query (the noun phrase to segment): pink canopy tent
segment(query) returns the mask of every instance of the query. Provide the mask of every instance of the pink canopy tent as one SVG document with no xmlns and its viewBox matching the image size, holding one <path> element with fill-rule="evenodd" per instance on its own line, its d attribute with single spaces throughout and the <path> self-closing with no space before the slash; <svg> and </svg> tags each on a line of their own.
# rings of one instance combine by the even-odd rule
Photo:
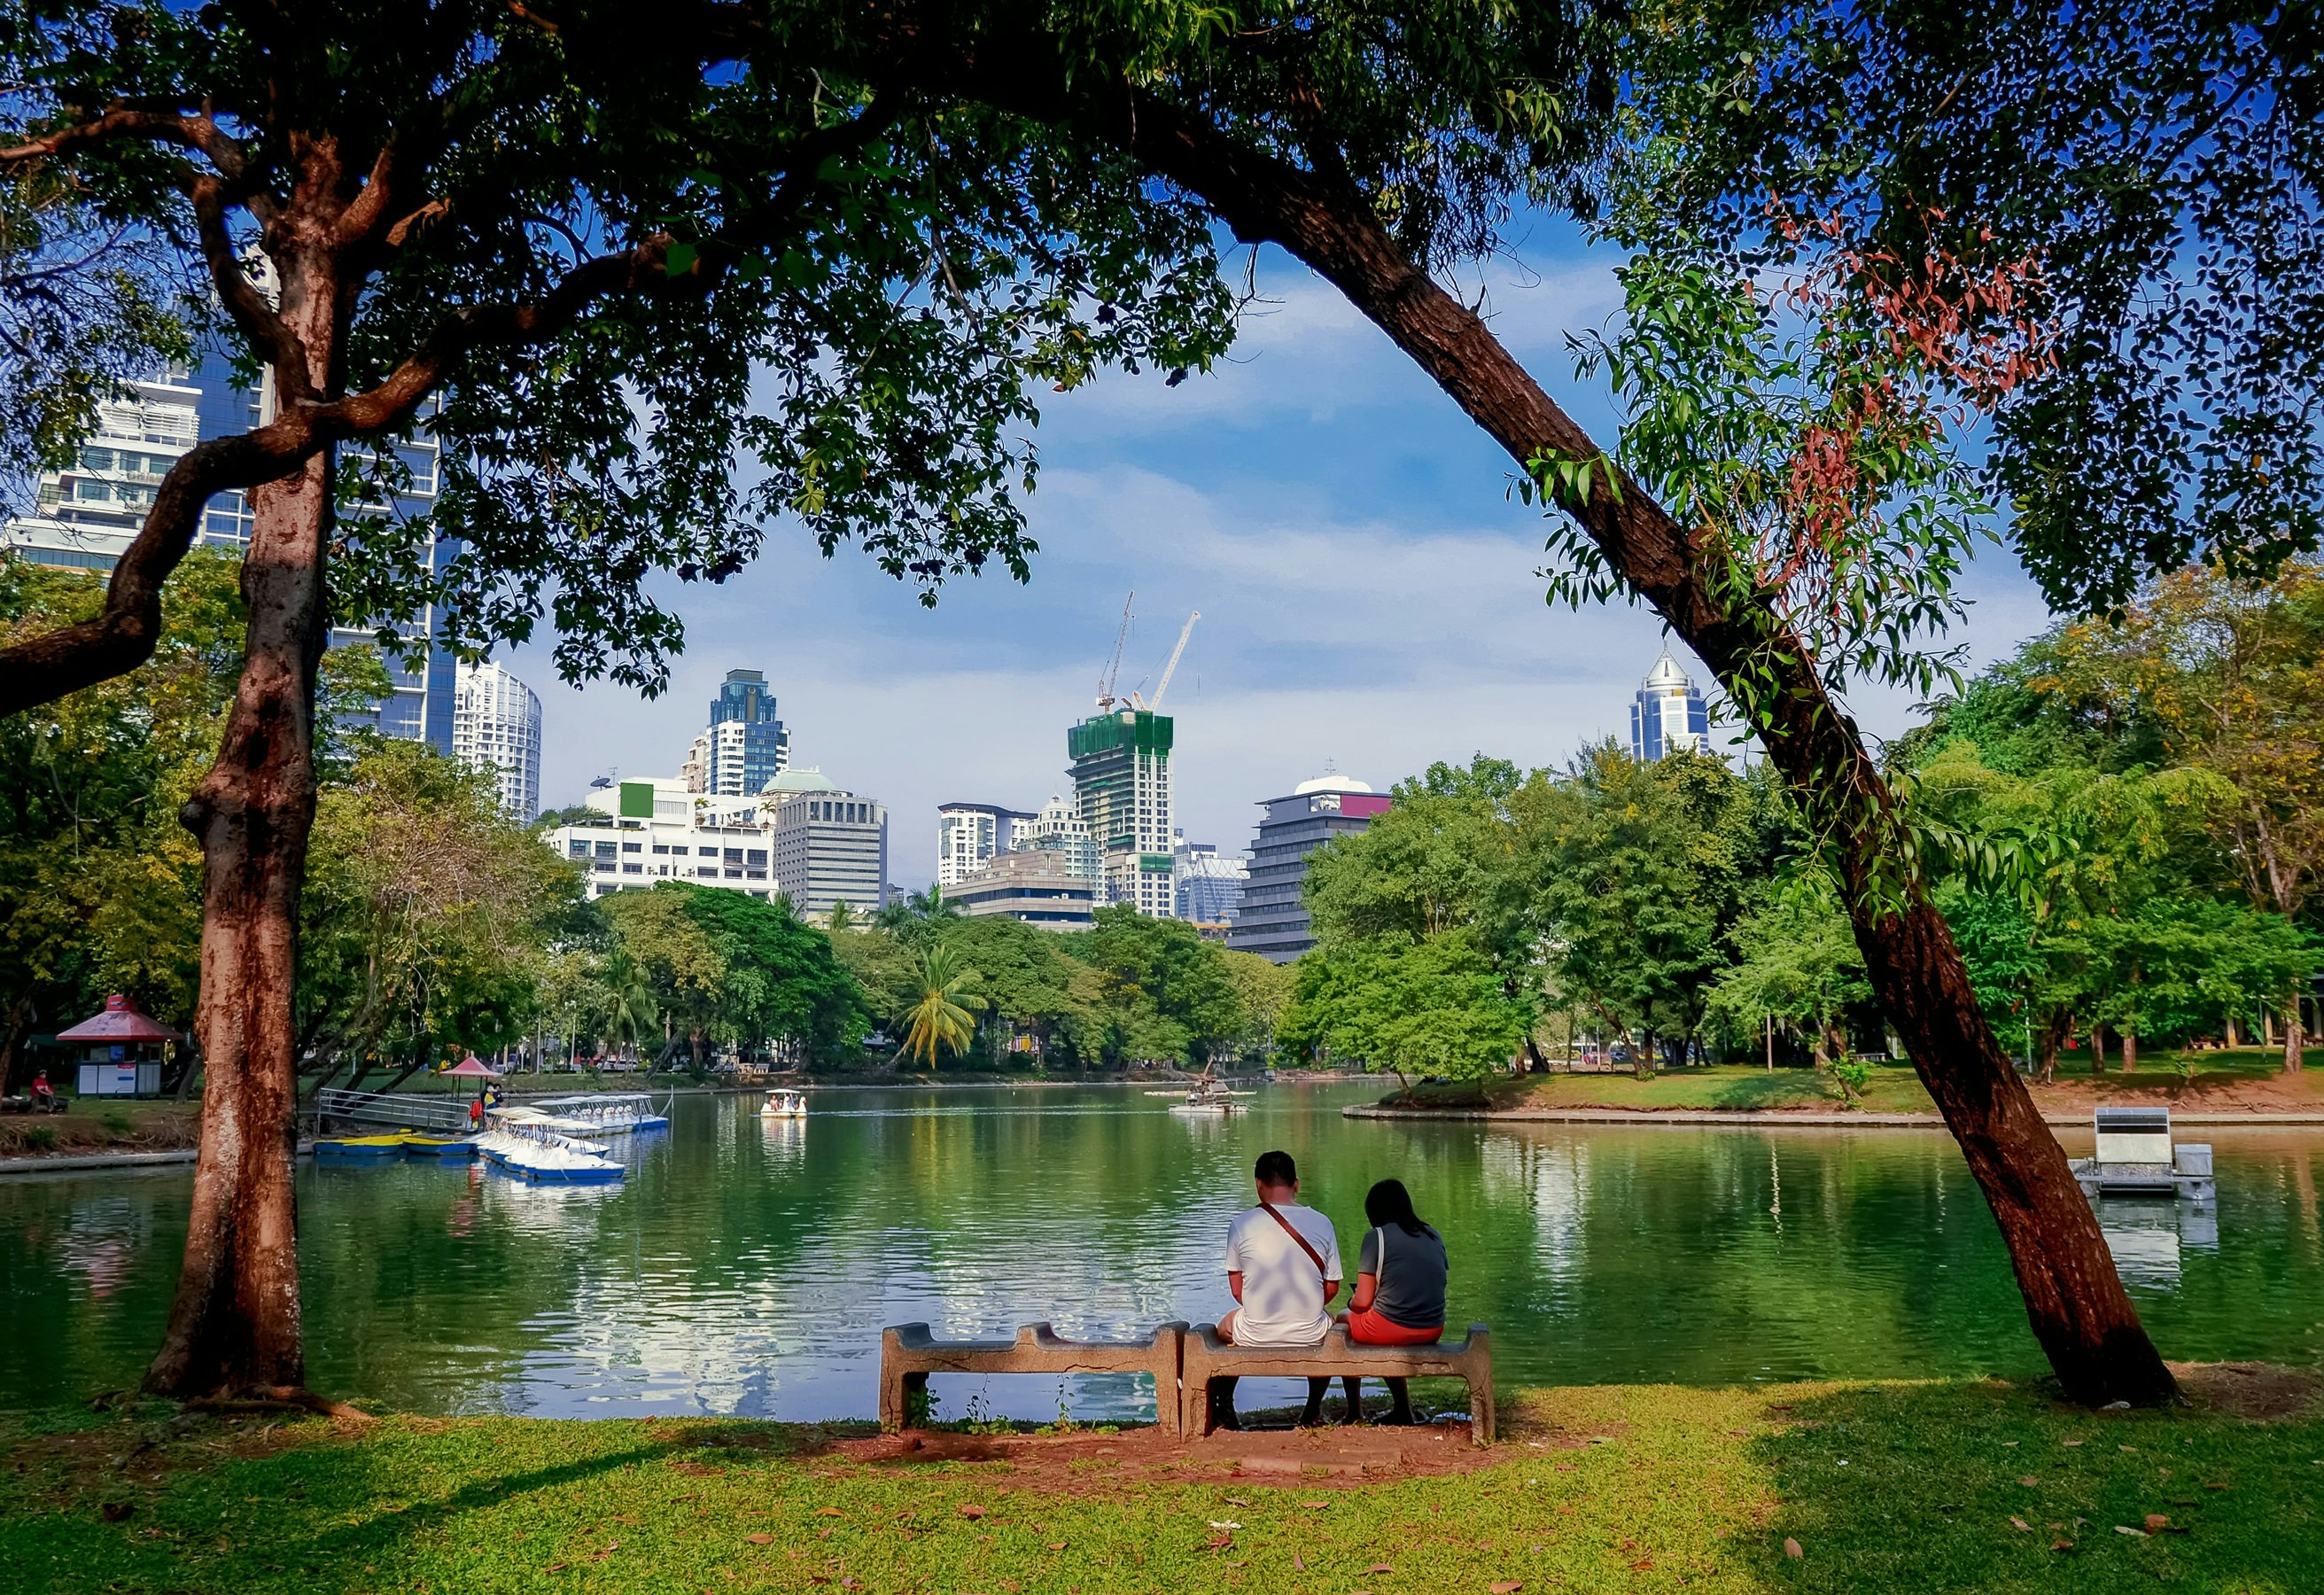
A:
<svg viewBox="0 0 2324 1595">
<path fill-rule="evenodd" d="M 161 1090 L 163 1044 L 179 1040 L 180 1035 L 140 1012 L 128 996 L 117 993 L 107 997 L 103 1011 L 57 1034 L 57 1041 L 83 1048 L 78 1070 L 78 1092 L 84 1096 L 131 1096 L 157 1094 Z"/>
<path fill-rule="evenodd" d="M 445 1076 L 457 1078 L 500 1079 L 498 1073 L 489 1068 L 471 1054 L 451 1068 L 442 1071 Z"/>
<path fill-rule="evenodd" d="M 57 1033 L 56 1039 L 60 1042 L 116 1044 L 174 1041 L 180 1038 L 179 1033 L 162 1026 L 139 1011 L 129 996 L 115 993 L 107 997 L 103 1010 L 77 1025 Z"/>
</svg>

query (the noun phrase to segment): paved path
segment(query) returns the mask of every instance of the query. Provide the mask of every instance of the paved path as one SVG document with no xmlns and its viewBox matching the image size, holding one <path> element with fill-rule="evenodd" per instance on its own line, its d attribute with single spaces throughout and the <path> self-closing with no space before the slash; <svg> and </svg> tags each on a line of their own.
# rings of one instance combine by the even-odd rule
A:
<svg viewBox="0 0 2324 1595">
<path fill-rule="evenodd" d="M 198 1153 L 192 1148 L 145 1152 L 111 1152 L 60 1156 L 21 1156 L 0 1157 L 0 1176 L 41 1174 L 88 1170 L 192 1164 Z M 297 1150 L 300 1157 L 312 1156 L 312 1143 L 301 1142 Z"/>
<path fill-rule="evenodd" d="M 1939 1114 L 1857 1111 L 1674 1109 L 1662 1111 L 1603 1108 L 1532 1108 L 1500 1111 L 1480 1109 L 1416 1109 L 1358 1104 L 1342 1110 L 1344 1117 L 1371 1119 L 1532 1123 L 1591 1123 L 1748 1127 L 1809 1127 L 1943 1129 Z M 2324 1128 L 2324 1111 L 2275 1113 L 2174 1111 L 2172 1115 L 2173 1131 L 2188 1127 Z M 2048 1114 L 2044 1120 L 2052 1127 L 2089 1129 L 2091 1119 L 2087 1111 L 2070 1115 Z"/>
</svg>

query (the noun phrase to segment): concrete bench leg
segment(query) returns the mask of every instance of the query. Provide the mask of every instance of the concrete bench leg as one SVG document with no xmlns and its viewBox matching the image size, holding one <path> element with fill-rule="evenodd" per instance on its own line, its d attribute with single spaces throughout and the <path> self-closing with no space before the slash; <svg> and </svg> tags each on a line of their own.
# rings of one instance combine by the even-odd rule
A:
<svg viewBox="0 0 2324 1595">
<path fill-rule="evenodd" d="M 883 1431 L 893 1433 L 907 1427 L 914 1407 L 925 1404 L 917 1398 L 924 1397 L 928 1376 L 926 1372 L 882 1369 L 880 1402 L 880 1422 Z"/>
</svg>

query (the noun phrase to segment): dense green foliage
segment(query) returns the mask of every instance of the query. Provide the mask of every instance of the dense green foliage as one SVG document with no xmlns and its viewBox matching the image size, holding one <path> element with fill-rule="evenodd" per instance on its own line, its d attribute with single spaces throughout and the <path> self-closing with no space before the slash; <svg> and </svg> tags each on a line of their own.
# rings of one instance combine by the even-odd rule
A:
<svg viewBox="0 0 2324 1595">
<path fill-rule="evenodd" d="M 2279 1029 L 2297 1067 L 2301 998 L 2324 954 L 2316 909 L 2324 844 L 2324 577 L 2297 561 L 2273 583 L 2255 585 L 2190 571 L 2157 585 L 2116 623 L 2062 625 L 1996 666 L 1895 744 L 1890 755 L 1940 879 L 1940 897 L 1996 1031 L 2048 1074 L 2074 1037 L 2117 1038 L 2133 1065 L 2140 1041 L 2180 1045 Z M 1441 765 L 1396 788 L 1396 806 L 1361 835 L 1336 841 L 1312 859 L 1306 890 L 1321 945 L 1300 965 L 1298 996 L 1280 1032 L 1291 1047 L 1406 1071 L 1418 1055 L 1385 1020 L 1438 1029 L 1441 1061 L 1420 1072 L 1473 1080 L 1579 1024 L 1645 1061 L 1701 1049 L 1830 1065 L 1848 1085 L 1850 1051 L 1886 1049 L 1856 940 L 1794 806 L 1757 764 L 1738 774 L 1720 760 L 1683 752 L 1645 766 L 1602 744 L 1561 772 L 1531 772 L 1481 756 L 1466 770 Z M 1439 966 L 1478 977 L 1415 982 L 1414 952 L 1434 947 Z M 1497 1042 L 1510 1004 L 1536 1039 Z"/>
</svg>

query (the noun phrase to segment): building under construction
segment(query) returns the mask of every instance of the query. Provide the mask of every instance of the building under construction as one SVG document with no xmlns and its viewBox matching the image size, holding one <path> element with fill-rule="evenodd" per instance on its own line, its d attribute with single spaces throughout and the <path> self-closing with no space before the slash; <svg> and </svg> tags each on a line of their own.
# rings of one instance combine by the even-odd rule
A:
<svg viewBox="0 0 2324 1595">
<path fill-rule="evenodd" d="M 1158 711 L 1199 613 L 1190 615 L 1148 705 L 1135 690 L 1122 699 L 1114 691 L 1131 613 L 1127 602 L 1113 655 L 1100 682 L 1096 714 L 1068 730 L 1068 751 L 1078 813 L 1101 853 L 1104 902 L 1130 904 L 1148 917 L 1170 917 L 1176 907 L 1175 825 L 1171 769 L 1175 721 Z"/>
</svg>

